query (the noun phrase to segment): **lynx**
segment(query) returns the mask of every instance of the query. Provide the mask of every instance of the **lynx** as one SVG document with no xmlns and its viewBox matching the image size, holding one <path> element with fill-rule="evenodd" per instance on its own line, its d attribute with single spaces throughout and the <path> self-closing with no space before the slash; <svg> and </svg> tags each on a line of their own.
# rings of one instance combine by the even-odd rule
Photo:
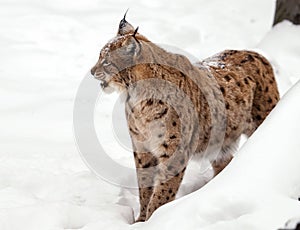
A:
<svg viewBox="0 0 300 230">
<path fill-rule="evenodd" d="M 167 51 L 150 41 L 129 23 L 125 19 L 126 13 L 119 25 L 118 33 L 101 51 L 98 62 L 91 70 L 92 75 L 99 80 L 104 91 L 117 90 L 126 94 L 125 106 L 127 121 L 133 149 L 139 187 L 140 207 L 140 213 L 137 221 L 143 221 L 148 220 L 154 211 L 161 206 L 175 199 L 176 194 L 183 178 L 188 162 L 194 154 L 210 160 L 215 176 L 225 168 L 233 157 L 239 138 L 243 134 L 250 136 L 264 120 L 278 102 L 279 95 L 272 67 L 266 58 L 255 52 L 249 51 L 226 50 L 200 62 L 193 64 L 183 55 L 172 53 Z"/>
</svg>

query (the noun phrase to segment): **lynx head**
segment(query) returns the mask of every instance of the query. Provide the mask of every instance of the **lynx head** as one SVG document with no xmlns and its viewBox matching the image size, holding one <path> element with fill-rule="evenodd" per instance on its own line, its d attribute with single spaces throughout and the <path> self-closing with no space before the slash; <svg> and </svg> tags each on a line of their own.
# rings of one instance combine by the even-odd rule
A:
<svg viewBox="0 0 300 230">
<path fill-rule="evenodd" d="M 122 90 L 128 83 L 125 78 L 123 73 L 129 68 L 135 65 L 137 57 L 141 55 L 142 43 L 145 42 L 149 42 L 146 38 L 138 33 L 138 26 L 135 30 L 131 24 L 126 21 L 126 12 L 123 19 L 120 21 L 117 35 L 106 44 L 102 49 L 100 53 L 99 59 L 95 66 L 91 70 L 92 75 L 97 79 L 101 81 L 101 85 L 102 89 L 106 92 L 114 91 L 115 89 Z"/>
</svg>

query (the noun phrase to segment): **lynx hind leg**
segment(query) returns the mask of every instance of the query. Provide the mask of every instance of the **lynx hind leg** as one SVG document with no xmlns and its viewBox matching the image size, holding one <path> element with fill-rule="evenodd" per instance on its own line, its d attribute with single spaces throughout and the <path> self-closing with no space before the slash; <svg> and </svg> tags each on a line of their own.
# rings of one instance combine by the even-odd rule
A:
<svg viewBox="0 0 300 230">
<path fill-rule="evenodd" d="M 231 143 L 222 147 L 222 149 L 216 159 L 215 159 L 211 162 L 214 172 L 214 176 L 216 176 L 230 163 L 233 158 L 234 153 L 236 152 L 238 147 L 239 139 L 235 141 L 234 141 Z"/>
<path fill-rule="evenodd" d="M 144 221 L 146 220 L 147 212 L 147 208 L 150 201 L 151 195 L 152 197 L 155 175 L 155 167 L 157 164 L 157 160 L 153 154 L 149 152 L 146 153 L 142 153 L 134 152 L 134 156 L 135 160 L 137 175 L 139 189 L 140 209 L 140 213 L 137 222 Z"/>
<path fill-rule="evenodd" d="M 259 74 L 259 81 L 257 81 L 257 85 L 254 94 L 252 109 L 251 113 L 253 122 L 253 126 L 252 134 L 256 128 L 260 125 L 271 111 L 276 105 L 279 100 L 279 94 L 275 78 L 273 69 L 271 65 L 267 59 L 260 55 L 254 55 L 258 60 L 261 64 L 259 68 L 255 71 Z"/>
<path fill-rule="evenodd" d="M 229 155 L 225 157 L 227 158 L 219 159 L 218 159 L 212 162 L 212 166 L 214 171 L 214 177 L 218 175 L 230 162 L 232 160 L 233 156 L 229 154 Z"/>
</svg>

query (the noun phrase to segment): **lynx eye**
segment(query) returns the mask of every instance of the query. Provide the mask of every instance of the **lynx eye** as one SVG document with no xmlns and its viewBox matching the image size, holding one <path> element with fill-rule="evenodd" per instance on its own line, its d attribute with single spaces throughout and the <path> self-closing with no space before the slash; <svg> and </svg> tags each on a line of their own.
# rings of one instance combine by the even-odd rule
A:
<svg viewBox="0 0 300 230">
<path fill-rule="evenodd" d="M 101 66 L 102 65 L 107 61 L 104 59 L 102 59 L 100 62 Z"/>
<path fill-rule="evenodd" d="M 107 62 L 103 63 L 103 65 L 102 65 L 104 70 L 109 73 L 112 73 L 116 71 L 116 70 L 115 66 L 111 63 L 105 63 Z"/>
<path fill-rule="evenodd" d="M 105 67 L 107 67 L 111 65 L 111 63 L 108 63 L 104 62 L 103 65 Z"/>
</svg>

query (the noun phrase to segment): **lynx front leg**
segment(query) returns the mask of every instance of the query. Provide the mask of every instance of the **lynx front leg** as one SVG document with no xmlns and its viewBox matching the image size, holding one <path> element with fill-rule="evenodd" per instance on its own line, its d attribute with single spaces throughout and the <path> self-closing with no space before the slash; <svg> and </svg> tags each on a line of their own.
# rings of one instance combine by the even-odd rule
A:
<svg viewBox="0 0 300 230">
<path fill-rule="evenodd" d="M 158 175 L 155 180 L 155 184 L 151 198 L 147 208 L 147 211 L 146 220 L 148 220 L 154 211 L 161 206 L 169 202 L 174 200 L 177 192 L 182 181 L 186 167 L 185 166 L 182 170 L 175 175 L 173 175 L 170 179 L 166 180 L 167 177 L 166 177 L 165 173 L 170 174 L 164 170 L 161 171 Z M 169 166 L 169 170 L 171 166 Z"/>
<path fill-rule="evenodd" d="M 152 195 L 153 191 L 155 172 L 155 168 L 154 168 L 157 164 L 157 159 L 150 153 L 140 153 L 134 152 L 135 164 L 136 164 L 137 172 L 137 176 L 139 188 L 140 208 L 140 214 L 136 222 L 145 221 L 146 217 L 148 204 Z"/>
</svg>

